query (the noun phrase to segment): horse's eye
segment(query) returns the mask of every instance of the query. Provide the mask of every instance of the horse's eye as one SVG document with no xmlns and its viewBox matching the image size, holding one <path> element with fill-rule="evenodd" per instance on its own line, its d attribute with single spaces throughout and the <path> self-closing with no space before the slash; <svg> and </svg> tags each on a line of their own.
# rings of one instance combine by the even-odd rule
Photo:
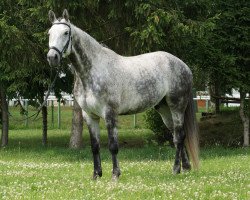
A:
<svg viewBox="0 0 250 200">
<path fill-rule="evenodd" d="M 68 35 L 69 33 L 67 30 L 64 34 L 64 35 Z"/>
</svg>

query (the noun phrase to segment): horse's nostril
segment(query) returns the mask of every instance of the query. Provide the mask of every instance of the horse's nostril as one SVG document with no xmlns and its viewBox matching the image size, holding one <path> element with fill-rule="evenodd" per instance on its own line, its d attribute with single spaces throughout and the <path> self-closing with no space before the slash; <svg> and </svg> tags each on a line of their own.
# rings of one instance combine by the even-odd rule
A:
<svg viewBox="0 0 250 200">
<path fill-rule="evenodd" d="M 56 53 L 54 58 L 55 58 L 56 61 L 58 59 L 58 55 Z"/>
</svg>

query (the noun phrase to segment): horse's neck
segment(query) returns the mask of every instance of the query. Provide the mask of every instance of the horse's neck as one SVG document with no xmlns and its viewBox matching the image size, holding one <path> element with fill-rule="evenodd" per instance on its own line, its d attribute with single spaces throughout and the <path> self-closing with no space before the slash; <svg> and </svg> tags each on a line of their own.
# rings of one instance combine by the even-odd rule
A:
<svg viewBox="0 0 250 200">
<path fill-rule="evenodd" d="M 93 59 L 93 57 L 95 57 L 99 50 L 100 50 L 101 46 L 97 41 L 85 32 L 73 25 L 72 26 L 72 47 L 73 53 L 80 54 L 85 54 L 89 59 Z"/>
<path fill-rule="evenodd" d="M 73 25 L 72 26 L 72 51 L 69 57 L 74 67 L 74 68 L 78 75 L 81 79 L 84 87 L 92 83 L 92 76 L 95 76 L 95 74 L 102 74 L 103 71 L 108 67 L 108 68 L 113 67 L 108 64 L 111 59 L 113 61 L 119 58 L 119 55 L 117 54 L 113 51 L 109 49 L 104 47 L 100 44 L 93 38 L 89 35 L 80 29 Z"/>
<path fill-rule="evenodd" d="M 96 40 L 80 29 L 75 26 L 72 25 L 72 52 L 69 57 L 77 73 L 81 76 L 84 76 L 80 78 L 87 80 L 90 71 L 93 66 L 94 60 L 97 59 L 98 55 L 101 51 L 102 47 Z"/>
</svg>

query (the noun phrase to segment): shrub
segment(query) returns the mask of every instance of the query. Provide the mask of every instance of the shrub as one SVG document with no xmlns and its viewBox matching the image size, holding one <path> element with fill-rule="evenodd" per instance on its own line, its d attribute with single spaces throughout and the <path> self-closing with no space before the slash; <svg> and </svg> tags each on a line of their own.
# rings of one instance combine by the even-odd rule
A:
<svg viewBox="0 0 250 200">
<path fill-rule="evenodd" d="M 163 144 L 167 141 L 169 142 L 172 147 L 173 145 L 173 137 L 170 131 L 168 130 L 163 122 L 161 117 L 158 112 L 154 109 L 150 109 L 145 113 L 144 117 L 146 122 L 146 127 L 154 132 L 155 136 L 155 140 L 159 143 L 157 144 Z"/>
</svg>

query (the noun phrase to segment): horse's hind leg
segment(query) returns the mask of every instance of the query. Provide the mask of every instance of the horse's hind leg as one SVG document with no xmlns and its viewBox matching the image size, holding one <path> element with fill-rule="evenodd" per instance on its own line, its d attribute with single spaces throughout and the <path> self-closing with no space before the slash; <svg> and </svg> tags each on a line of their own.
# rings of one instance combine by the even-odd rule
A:
<svg viewBox="0 0 250 200">
<path fill-rule="evenodd" d="M 181 161 L 183 170 L 190 170 L 191 166 L 187 154 L 184 142 L 185 141 L 184 122 L 184 110 L 183 112 L 175 109 L 171 109 L 172 116 L 173 120 L 174 128 L 173 141 L 175 145 L 176 149 L 175 161 L 174 164 L 173 169 L 173 173 L 176 174 L 180 173 L 181 165 Z"/>
<path fill-rule="evenodd" d="M 112 155 L 112 161 L 113 165 L 112 178 L 114 180 L 118 179 L 118 178 L 120 175 L 121 174 L 117 157 L 118 151 L 118 139 L 117 124 L 117 115 L 111 110 L 110 110 L 106 113 L 105 118 L 106 125 L 108 132 L 108 137 L 109 145 L 109 149 Z"/>
<path fill-rule="evenodd" d="M 184 144 L 185 135 L 183 130 L 183 126 L 178 127 L 178 124 L 183 124 L 183 120 L 181 120 L 182 116 L 181 115 L 182 115 L 170 110 L 170 109 L 165 99 L 163 99 L 159 104 L 155 106 L 156 111 L 160 114 L 164 123 L 174 136 L 174 142 L 176 147 L 176 151 L 174 167 L 173 170 L 174 174 L 179 173 L 180 173 L 181 165 L 181 161 L 183 170 L 188 170 L 190 169 L 190 165 L 189 161 Z M 174 116 L 174 121 L 173 121 L 172 113 L 175 113 Z M 183 135 L 182 138 L 176 139 L 180 136 Z"/>
<path fill-rule="evenodd" d="M 189 171 L 191 169 L 191 165 L 189 161 L 189 159 L 185 145 L 184 144 L 181 152 L 182 166 L 183 171 Z"/>
<path fill-rule="evenodd" d="M 102 171 L 100 155 L 100 132 L 99 123 L 100 119 L 98 116 L 92 115 L 91 116 L 87 115 L 83 110 L 83 116 L 88 126 L 89 131 L 90 135 L 91 144 L 91 148 L 93 156 L 94 168 L 93 177 L 94 181 L 98 176 L 101 177 L 102 175 Z"/>
<path fill-rule="evenodd" d="M 173 120 L 171 111 L 165 99 L 164 99 L 156 106 L 155 107 L 156 111 L 160 114 L 162 119 L 164 123 L 174 136 L 174 143 L 176 147 L 176 152 L 174 165 L 173 169 L 173 173 L 175 174 L 180 173 L 181 165 L 181 156 L 180 158 L 181 152 L 181 148 L 180 144 L 177 144 L 176 139 L 175 133 L 179 132 L 179 130 L 177 130 L 177 128 L 174 123 Z"/>
</svg>

